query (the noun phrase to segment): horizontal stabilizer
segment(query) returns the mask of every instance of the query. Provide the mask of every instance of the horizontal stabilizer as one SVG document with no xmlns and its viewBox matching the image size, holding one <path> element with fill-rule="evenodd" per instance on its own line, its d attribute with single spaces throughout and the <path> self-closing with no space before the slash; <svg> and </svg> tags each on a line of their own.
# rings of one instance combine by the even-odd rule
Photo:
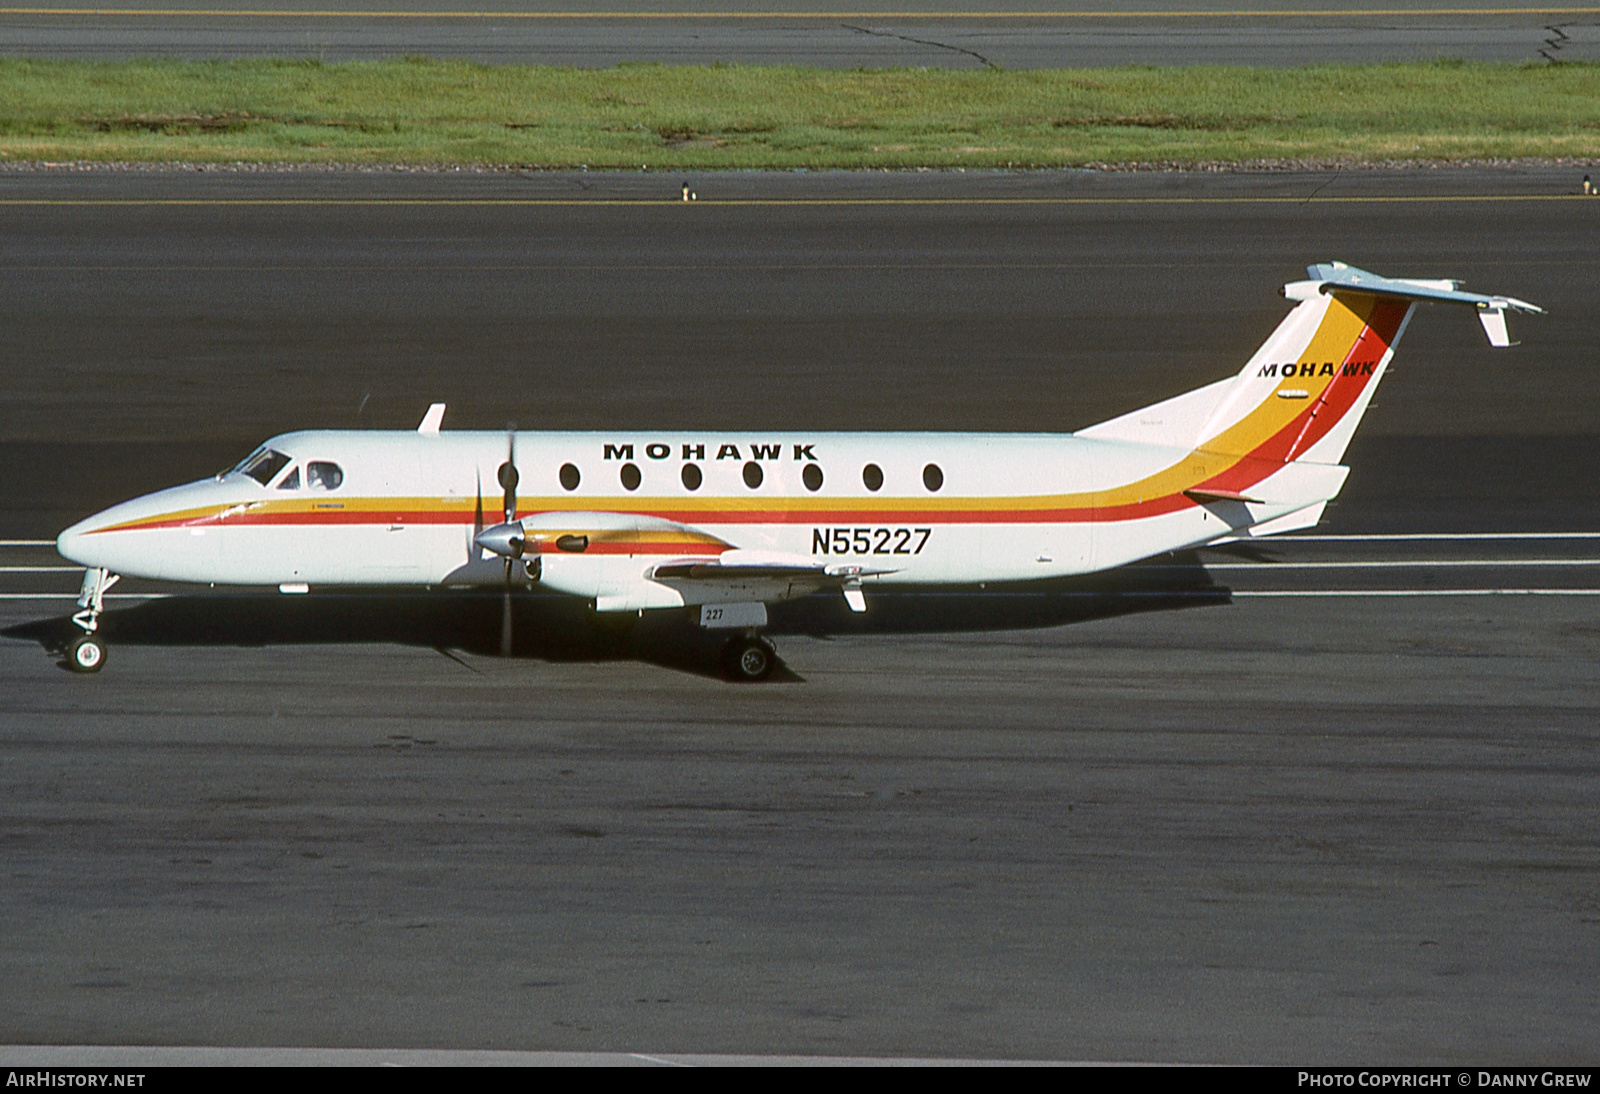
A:
<svg viewBox="0 0 1600 1094">
<path fill-rule="evenodd" d="M 1388 278 L 1338 262 L 1308 266 L 1308 275 L 1314 281 L 1321 282 L 1323 292 L 1347 288 L 1367 292 L 1417 299 L 1511 309 L 1528 313 L 1542 314 L 1544 309 L 1534 304 L 1511 297 L 1488 295 L 1461 291 L 1459 281 L 1416 279 Z"/>
<path fill-rule="evenodd" d="M 1512 297 L 1465 292 L 1460 288 L 1461 282 L 1448 280 L 1389 278 L 1338 262 L 1308 266 L 1309 281 L 1290 283 L 1283 288 L 1285 298 L 1304 301 L 1318 295 L 1347 290 L 1415 301 L 1468 305 L 1477 309 L 1480 320 L 1492 346 L 1503 347 L 1512 345 L 1506 326 L 1505 313 L 1511 311 L 1541 315 L 1544 309 L 1529 302 Z"/>
</svg>

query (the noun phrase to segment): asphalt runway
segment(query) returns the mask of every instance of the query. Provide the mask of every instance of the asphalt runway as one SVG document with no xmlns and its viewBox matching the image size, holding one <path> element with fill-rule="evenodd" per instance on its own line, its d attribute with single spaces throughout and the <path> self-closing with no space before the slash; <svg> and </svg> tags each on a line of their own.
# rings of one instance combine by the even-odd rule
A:
<svg viewBox="0 0 1600 1094">
<path fill-rule="evenodd" d="M 41 5 L 0 7 L 0 55 L 104 60 L 155 55 L 196 59 L 279 56 L 338 61 L 416 55 L 461 58 L 487 63 L 605 67 L 623 63 L 702 64 L 794 64 L 836 68 L 883 67 L 1022 68 L 1213 64 L 1269 66 L 1458 59 L 1528 62 L 1600 60 L 1600 8 L 1484 2 L 1350 3 L 1320 10 L 1286 0 L 1245 6 L 1201 3 L 1087 3 L 1070 10 L 1044 11 L 1029 3 L 919 5 L 915 10 L 884 0 L 836 10 L 783 2 L 691 9 L 635 3 L 535 5 L 422 0 L 325 5 L 272 3 L 138 4 L 99 8 L 52 0 Z"/>
<path fill-rule="evenodd" d="M 1221 175 L 1047 173 L 745 174 L 691 178 L 700 201 L 677 202 L 679 175 L 371 172 L 27 172 L 0 174 L 0 620 L 15 640 L 0 642 L 1 1043 L 1164 1061 L 1586 1063 L 1600 1031 L 1600 872 L 1594 823 L 1600 762 L 1600 477 L 1592 265 L 1600 203 L 1576 197 L 1577 171 L 1553 169 Z M 1457 277 L 1549 308 L 1513 329 L 1522 346 L 1491 352 L 1468 314 L 1421 310 L 1350 452 L 1350 484 L 1315 536 L 1167 558 L 1088 581 L 874 596 L 870 631 L 844 632 L 819 602 L 774 619 L 787 670 L 771 685 L 731 687 L 666 623 L 600 628 L 559 597 L 519 596 L 517 657 L 494 657 L 495 597 L 118 587 L 107 670 L 72 677 L 31 642 L 66 611 L 77 577 L 37 541 L 109 501 L 216 470 L 273 432 L 310 425 L 412 427 L 430 400 L 450 402 L 446 427 L 716 425 L 824 428 L 1074 429 L 1233 372 L 1284 313 L 1277 286 L 1331 257 L 1395 275 Z"/>
</svg>

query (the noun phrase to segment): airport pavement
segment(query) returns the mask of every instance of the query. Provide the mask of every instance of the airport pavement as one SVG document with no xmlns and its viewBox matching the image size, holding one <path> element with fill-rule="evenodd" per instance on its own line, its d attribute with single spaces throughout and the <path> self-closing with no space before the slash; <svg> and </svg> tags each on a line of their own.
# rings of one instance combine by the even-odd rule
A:
<svg viewBox="0 0 1600 1094">
<path fill-rule="evenodd" d="M 1292 66 L 1331 62 L 1370 63 L 1448 58 L 1523 62 L 1592 61 L 1600 57 L 1600 10 L 1578 6 L 1441 2 L 1353 2 L 1320 8 L 1287 0 L 1247 4 L 1091 2 L 1053 11 L 1024 0 L 978 5 L 943 2 L 910 6 L 885 0 L 835 7 L 779 2 L 701 7 L 605 2 L 535 5 L 459 0 L 374 0 L 336 5 L 279 3 L 136 4 L 99 8 L 52 0 L 39 5 L 0 7 L 0 54 L 96 60 L 156 55 L 195 59 L 280 56 L 336 61 L 416 55 L 462 58 L 488 63 L 602 67 L 625 63 L 700 64 L 795 64 L 838 68 L 885 67 L 1017 68 L 1205 64 Z"/>
<path fill-rule="evenodd" d="M 6 991 L 0 1025 L 9 1043 L 446 1048 L 1307 1063 L 1587 1063 L 1596 1026 L 1596 630 L 1593 597 L 1351 602 L 1266 600 L 1021 633 L 781 641 L 804 680 L 747 689 L 632 661 L 507 661 L 391 645 L 119 648 L 99 678 L 74 678 L 20 643 L 4 650 Z"/>
<path fill-rule="evenodd" d="M 14 172 L 0 176 L 1 490 L 6 536 L 38 539 L 105 502 L 211 470 L 273 431 L 310 424 L 408 427 L 434 397 L 453 404 L 447 427 L 677 423 L 825 428 L 1074 428 L 1232 372 L 1283 313 L 1275 288 L 1309 261 L 1341 257 L 1383 272 L 1458 277 L 1547 305 L 1515 349 L 1491 354 L 1470 315 L 1421 312 L 1350 454 L 1351 479 L 1320 538 L 1167 560 L 1114 579 L 1124 606 L 1164 587 L 1180 602 L 1063 625 L 1086 589 L 966 590 L 962 604 L 884 603 L 899 633 L 782 636 L 780 682 L 735 688 L 670 655 L 650 627 L 564 642 L 529 627 L 511 660 L 486 655 L 472 599 L 185 596 L 127 608 L 105 672 L 72 677 L 26 640 L 0 643 L 0 919 L 0 1043 L 1267 1062 L 1588 1062 L 1599 1024 L 1600 870 L 1596 868 L 1598 475 L 1594 408 L 1593 215 L 1567 170 L 1235 174 L 757 174 L 695 178 L 702 203 L 674 203 L 677 176 L 275 172 Z M 0 569 L 5 592 L 70 592 L 73 574 Z M 8 628 L 59 614 L 63 601 L 3 600 Z M 0 548 L 6 567 L 51 566 L 48 545 Z M 518 621 L 558 620 L 563 607 L 528 596 Z"/>
</svg>

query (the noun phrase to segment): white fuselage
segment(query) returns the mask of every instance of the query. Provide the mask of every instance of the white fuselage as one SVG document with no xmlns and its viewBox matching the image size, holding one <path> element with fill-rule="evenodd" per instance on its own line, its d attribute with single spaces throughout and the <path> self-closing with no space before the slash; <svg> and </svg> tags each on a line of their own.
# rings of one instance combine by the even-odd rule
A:
<svg viewBox="0 0 1600 1094">
<path fill-rule="evenodd" d="M 881 572 L 868 581 L 935 584 L 1018 580 L 1085 573 L 1217 539 L 1321 501 L 1342 481 L 1344 468 L 1280 464 L 1264 470 L 1251 503 L 1201 504 L 1173 487 L 1172 469 L 1185 464 L 1183 486 L 1195 480 L 1195 453 L 1181 448 L 1061 435 L 901 433 L 541 433 L 516 435 L 517 514 L 558 528 L 570 512 L 574 534 L 585 531 L 595 514 L 634 514 L 673 522 L 698 535 L 638 535 L 573 554 L 547 542 L 540 550 L 545 585 L 592 598 L 642 580 L 649 568 L 667 559 L 715 557 L 730 550 L 862 563 Z M 307 431 L 282 435 L 264 445 L 288 458 L 264 483 L 237 471 L 127 501 L 67 529 L 58 542 L 65 558 L 126 575 L 178 581 L 255 585 L 491 584 L 503 580 L 502 561 L 473 545 L 474 533 L 504 518 L 498 468 L 507 460 L 507 436 L 488 432 Z M 332 489 L 310 485 L 311 464 L 336 466 L 340 482 Z"/>
</svg>

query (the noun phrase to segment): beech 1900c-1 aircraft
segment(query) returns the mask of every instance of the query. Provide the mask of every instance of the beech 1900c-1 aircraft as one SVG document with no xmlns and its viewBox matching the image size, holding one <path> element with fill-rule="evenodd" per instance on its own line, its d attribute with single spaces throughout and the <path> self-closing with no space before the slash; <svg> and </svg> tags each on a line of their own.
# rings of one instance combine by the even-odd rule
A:
<svg viewBox="0 0 1600 1094">
<path fill-rule="evenodd" d="M 58 537 L 59 553 L 87 569 L 74 621 L 82 632 L 66 649 L 68 667 L 91 673 L 104 663 L 105 647 L 96 632 L 106 590 L 121 575 L 188 582 L 278 586 L 287 593 L 334 585 L 505 586 L 501 652 L 511 652 L 511 586 L 533 582 L 590 601 L 598 613 L 687 610 L 701 627 L 728 629 L 723 665 L 734 679 L 760 679 L 771 671 L 775 652 L 762 635 L 769 603 L 831 590 L 862 613 L 873 585 L 1005 582 L 1103 571 L 1166 552 L 1313 527 L 1347 476 L 1341 460 L 1418 301 L 1474 307 L 1492 345 L 1509 346 L 1505 313 L 1541 311 L 1523 300 L 1464 292 L 1455 281 L 1387 278 L 1333 262 L 1282 288 L 1293 309 L 1237 375 L 1073 434 L 851 433 L 648 433 L 440 431 L 444 405 L 432 406 L 416 431 L 304 431 L 275 436 L 228 473 L 127 501 L 71 526 Z"/>
</svg>

